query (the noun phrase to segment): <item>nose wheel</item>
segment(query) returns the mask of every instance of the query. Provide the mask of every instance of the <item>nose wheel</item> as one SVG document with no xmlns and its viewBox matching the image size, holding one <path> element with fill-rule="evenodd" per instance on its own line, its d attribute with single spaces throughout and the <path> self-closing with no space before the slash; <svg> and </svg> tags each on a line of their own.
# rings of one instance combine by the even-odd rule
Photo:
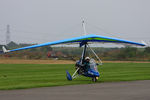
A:
<svg viewBox="0 0 150 100">
<path fill-rule="evenodd" d="M 92 81 L 95 82 L 97 82 L 98 78 L 99 77 L 92 77 Z"/>
</svg>

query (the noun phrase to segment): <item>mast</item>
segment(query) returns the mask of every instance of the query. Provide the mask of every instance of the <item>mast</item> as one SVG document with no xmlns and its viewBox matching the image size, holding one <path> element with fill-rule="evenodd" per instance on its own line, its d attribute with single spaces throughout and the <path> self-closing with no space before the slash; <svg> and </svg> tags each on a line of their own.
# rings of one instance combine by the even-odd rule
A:
<svg viewBox="0 0 150 100">
<path fill-rule="evenodd" d="M 85 26 L 85 22 L 83 18 L 82 19 L 82 26 L 84 34 L 82 35 L 87 35 L 86 29 Z"/>
<path fill-rule="evenodd" d="M 87 42 L 86 44 L 85 42 L 82 54 L 82 58 L 81 56 L 82 60 L 81 59 L 82 63 L 83 64 L 85 58 L 87 46 Z"/>
<path fill-rule="evenodd" d="M 81 63 L 83 64 L 85 58 L 87 46 L 87 42 L 85 42 L 84 45 L 81 58 Z M 82 25 L 83 31 L 83 35 L 87 35 L 86 29 L 85 26 L 85 22 L 83 18 L 82 19 Z"/>
</svg>

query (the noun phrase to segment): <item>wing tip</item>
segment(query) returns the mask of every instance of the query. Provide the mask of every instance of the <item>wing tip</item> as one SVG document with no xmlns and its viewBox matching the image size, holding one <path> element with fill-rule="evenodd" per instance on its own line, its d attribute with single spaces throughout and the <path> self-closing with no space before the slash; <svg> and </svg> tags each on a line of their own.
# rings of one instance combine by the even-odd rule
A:
<svg viewBox="0 0 150 100">
<path fill-rule="evenodd" d="M 9 50 L 8 50 L 4 47 L 6 46 L 2 46 L 3 53 L 7 53 L 11 51 Z"/>
<path fill-rule="evenodd" d="M 148 46 L 148 44 L 143 40 L 141 40 L 141 42 L 143 45 L 144 46 Z"/>
</svg>

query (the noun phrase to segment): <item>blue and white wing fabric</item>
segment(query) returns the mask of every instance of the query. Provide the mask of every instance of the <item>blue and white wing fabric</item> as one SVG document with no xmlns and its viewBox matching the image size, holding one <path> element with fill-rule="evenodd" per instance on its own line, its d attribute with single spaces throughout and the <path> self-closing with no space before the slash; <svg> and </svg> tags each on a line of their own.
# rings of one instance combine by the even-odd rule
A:
<svg viewBox="0 0 150 100">
<path fill-rule="evenodd" d="M 40 44 L 29 46 L 16 49 L 10 50 L 6 50 L 3 46 L 3 50 L 6 54 L 6 52 L 10 52 L 22 50 L 34 48 L 46 46 L 51 45 L 65 44 L 72 43 L 78 43 L 87 42 L 85 43 L 92 42 L 107 43 L 116 43 L 127 44 L 141 46 L 145 46 L 145 44 L 141 43 L 134 42 L 126 40 L 114 38 L 108 37 L 97 35 L 88 35 L 84 36 L 78 37 L 67 39 L 57 41 L 51 42 Z"/>
</svg>

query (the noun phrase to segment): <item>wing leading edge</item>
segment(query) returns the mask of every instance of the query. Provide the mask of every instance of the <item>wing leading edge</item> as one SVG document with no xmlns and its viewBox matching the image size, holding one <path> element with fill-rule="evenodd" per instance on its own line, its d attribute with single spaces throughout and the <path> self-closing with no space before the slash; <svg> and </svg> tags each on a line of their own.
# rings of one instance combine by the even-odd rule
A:
<svg viewBox="0 0 150 100">
<path fill-rule="evenodd" d="M 10 50 L 6 50 L 4 51 L 10 52 L 22 50 L 34 48 L 45 46 L 52 45 L 62 44 L 73 43 L 80 43 L 84 41 L 89 42 L 95 42 L 110 43 L 121 43 L 134 45 L 141 46 L 145 46 L 145 44 L 134 42 L 126 40 L 114 38 L 108 37 L 97 35 L 88 35 L 84 36 L 78 37 L 67 39 L 57 41 L 51 42 L 40 44 L 29 46 L 16 49 Z"/>
</svg>

